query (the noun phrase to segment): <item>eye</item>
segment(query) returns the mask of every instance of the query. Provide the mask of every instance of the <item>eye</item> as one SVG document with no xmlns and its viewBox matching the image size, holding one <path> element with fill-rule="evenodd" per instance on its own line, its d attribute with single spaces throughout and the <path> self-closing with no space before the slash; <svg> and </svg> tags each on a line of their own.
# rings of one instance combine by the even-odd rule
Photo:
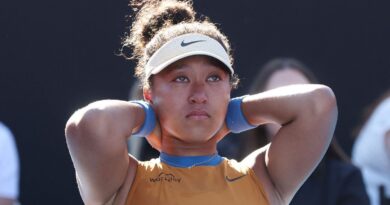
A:
<svg viewBox="0 0 390 205">
<path fill-rule="evenodd" d="M 217 75 L 212 75 L 208 77 L 207 81 L 212 82 L 216 82 L 221 80 L 221 77 Z"/>
<path fill-rule="evenodd" d="M 187 77 L 183 76 L 179 76 L 177 77 L 172 81 L 177 82 L 188 82 L 189 80 Z"/>
</svg>

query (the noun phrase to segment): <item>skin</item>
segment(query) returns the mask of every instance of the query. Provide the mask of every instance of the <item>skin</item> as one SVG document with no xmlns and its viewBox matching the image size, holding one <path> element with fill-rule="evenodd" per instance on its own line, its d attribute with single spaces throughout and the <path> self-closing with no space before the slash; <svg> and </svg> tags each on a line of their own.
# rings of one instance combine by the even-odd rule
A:
<svg viewBox="0 0 390 205">
<path fill-rule="evenodd" d="M 295 84 L 310 84 L 309 80 L 301 73 L 297 70 L 292 68 L 284 68 L 286 69 L 279 70 L 275 72 L 269 77 L 268 81 L 265 86 L 265 90 L 269 90 L 284 86 Z M 270 136 L 268 137 L 274 136 L 281 127 L 279 124 L 269 124 L 266 126 L 267 136 Z"/>
<path fill-rule="evenodd" d="M 224 120 L 230 96 L 231 87 L 229 83 L 229 75 L 223 69 L 211 64 L 208 58 L 197 56 L 176 63 L 172 65 L 153 78 L 153 86 L 151 90 L 146 92 L 145 96 L 153 105 L 159 118 L 161 129 L 161 134 L 163 137 L 162 150 L 167 153 L 174 155 L 200 155 L 217 153 L 215 144 L 227 133 L 227 130 L 223 131 Z"/>
<path fill-rule="evenodd" d="M 296 85 L 273 90 L 246 97 L 243 101 L 242 107 L 244 115 L 251 124 L 256 125 L 267 123 L 276 123 L 283 126 L 268 146 L 256 150 L 241 162 L 252 168 L 263 185 L 271 205 L 287 204 L 324 155 L 333 134 L 337 113 L 335 98 L 330 88 L 322 85 Z M 147 139 L 157 149 L 170 154 L 183 156 L 200 155 L 208 155 L 216 152 L 216 143 L 229 132 L 224 122 L 231 89 L 227 72 L 210 62 L 207 57 L 193 56 L 178 61 L 152 77 L 152 87 L 144 90 L 144 98 L 150 102 L 157 114 L 160 123 Z M 75 112 L 67 123 L 65 131 L 68 146 L 76 171 L 81 195 L 86 204 L 124 204 L 134 178 L 138 161 L 127 154 L 126 139 L 143 123 L 144 113 L 141 107 L 134 103 L 111 100 L 106 100 L 93 103 Z"/>
</svg>

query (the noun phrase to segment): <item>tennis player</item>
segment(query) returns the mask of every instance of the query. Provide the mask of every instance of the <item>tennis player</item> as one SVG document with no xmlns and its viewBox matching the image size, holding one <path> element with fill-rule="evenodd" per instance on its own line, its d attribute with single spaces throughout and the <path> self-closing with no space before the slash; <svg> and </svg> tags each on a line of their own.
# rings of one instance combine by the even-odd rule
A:
<svg viewBox="0 0 390 205">
<path fill-rule="evenodd" d="M 261 93 L 234 98 L 230 96 L 231 90 L 239 83 L 233 67 L 229 41 L 210 20 L 198 20 L 190 2 L 170 0 L 153 0 L 141 2 L 132 2 L 132 6 L 137 12 L 129 35 L 124 42 L 124 46 L 132 46 L 133 56 L 137 61 L 136 74 L 143 86 L 144 101 L 135 101 L 105 100 L 94 102 L 76 111 L 68 120 L 65 131 L 67 143 L 75 168 L 78 185 L 82 198 L 86 204 L 134 204 L 151 205 L 164 204 L 168 205 L 179 204 L 197 205 L 202 204 L 258 204 L 271 205 L 288 204 L 301 185 L 319 163 L 330 143 L 337 117 L 336 101 L 332 90 L 327 86 L 315 84 L 289 86 Z M 269 122 L 280 124 L 281 129 L 267 146 L 259 148 L 240 162 L 222 157 L 217 152 L 216 143 L 230 132 L 238 133 Z M 139 161 L 127 153 L 126 141 L 129 136 L 134 137 L 145 136 L 149 143 L 160 152 L 160 157 L 149 161 Z"/>
</svg>

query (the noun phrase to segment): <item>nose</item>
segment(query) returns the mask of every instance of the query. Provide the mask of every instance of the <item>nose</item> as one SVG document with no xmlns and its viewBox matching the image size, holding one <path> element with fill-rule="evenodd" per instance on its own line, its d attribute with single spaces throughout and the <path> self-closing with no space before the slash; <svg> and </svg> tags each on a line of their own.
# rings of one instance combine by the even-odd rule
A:
<svg viewBox="0 0 390 205">
<path fill-rule="evenodd" d="M 206 103 L 208 98 L 207 95 L 205 85 L 204 83 L 194 83 L 191 88 L 191 92 L 189 98 L 189 102 L 192 103 L 201 104 Z"/>
</svg>

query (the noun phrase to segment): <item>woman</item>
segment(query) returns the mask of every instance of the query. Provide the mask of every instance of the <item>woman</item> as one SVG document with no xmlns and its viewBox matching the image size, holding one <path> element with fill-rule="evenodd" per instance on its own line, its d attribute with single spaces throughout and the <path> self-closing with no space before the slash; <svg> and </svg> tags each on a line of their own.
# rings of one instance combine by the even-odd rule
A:
<svg viewBox="0 0 390 205">
<path fill-rule="evenodd" d="M 369 201 L 360 171 L 348 161 L 351 161 L 338 144 L 336 138 L 333 138 L 330 147 L 325 156 L 313 173 L 302 186 L 297 193 L 290 204 L 293 205 L 309 204 L 326 205 L 368 205 Z M 318 81 L 314 75 L 304 64 L 297 60 L 292 58 L 275 58 L 266 63 L 255 78 L 255 80 L 251 88 L 251 93 L 261 92 L 283 86 L 294 84 L 304 84 L 317 83 Z M 244 141 L 246 145 L 243 150 L 247 153 L 251 152 L 256 147 L 263 146 L 271 141 L 273 137 L 279 130 L 280 126 L 276 124 L 269 124 L 253 129 L 246 134 Z"/>
<path fill-rule="evenodd" d="M 74 165 L 81 195 L 86 204 L 198 204 L 288 204 L 302 183 L 307 178 L 323 156 L 330 142 L 334 130 L 337 114 L 335 98 L 330 88 L 320 85 L 290 86 L 263 93 L 230 99 L 230 93 L 237 83 L 237 78 L 234 73 L 229 43 L 226 37 L 209 21 L 197 21 L 190 2 L 166 0 L 132 4 L 138 12 L 133 23 L 130 35 L 124 43 L 133 47 L 134 57 L 138 60 L 136 75 L 142 83 L 145 102 L 135 101 L 104 100 L 92 103 L 74 113 L 68 121 L 65 129 L 66 139 Z M 223 158 L 216 152 L 216 143 L 230 132 L 239 132 L 269 122 L 274 122 L 282 125 L 281 130 L 268 146 L 260 148 L 249 155 L 241 163 Z M 160 152 L 160 158 L 142 162 L 127 154 L 126 139 L 132 135 L 145 135 L 150 144 Z"/>
<path fill-rule="evenodd" d="M 367 119 L 358 135 L 352 151 L 352 160 L 355 165 L 361 168 L 369 197 L 372 205 L 390 205 L 390 117 L 390 91 L 388 91 L 372 106 Z"/>
</svg>

